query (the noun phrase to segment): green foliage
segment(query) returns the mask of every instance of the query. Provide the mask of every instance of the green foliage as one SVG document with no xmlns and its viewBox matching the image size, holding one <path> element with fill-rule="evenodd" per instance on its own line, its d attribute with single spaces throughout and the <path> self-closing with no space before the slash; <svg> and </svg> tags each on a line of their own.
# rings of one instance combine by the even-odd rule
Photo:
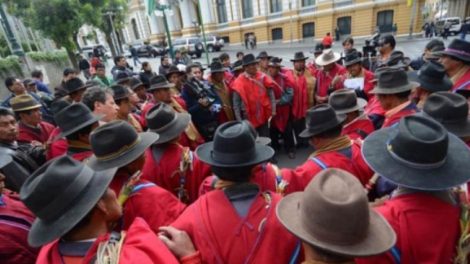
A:
<svg viewBox="0 0 470 264">
<path fill-rule="evenodd" d="M 63 51 L 55 51 L 53 52 L 28 52 L 27 54 L 32 60 L 37 61 L 48 62 L 52 62 L 61 65 L 66 65 L 68 62 L 68 57 L 67 52 Z"/>
<path fill-rule="evenodd" d="M 18 74 L 22 76 L 23 75 L 20 63 L 20 60 L 18 56 L 12 55 L 5 58 L 0 58 L 0 73 L 11 73 L 13 72 Z"/>
<path fill-rule="evenodd" d="M 11 51 L 10 50 L 6 39 L 4 35 L 2 34 L 0 34 L 0 57 L 2 57 L 4 58 L 11 55 Z"/>
</svg>

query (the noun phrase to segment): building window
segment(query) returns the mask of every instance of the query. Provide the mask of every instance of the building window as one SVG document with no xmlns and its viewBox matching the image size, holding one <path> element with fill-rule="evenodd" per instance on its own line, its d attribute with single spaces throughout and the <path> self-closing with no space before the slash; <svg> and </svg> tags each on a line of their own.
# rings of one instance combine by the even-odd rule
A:
<svg viewBox="0 0 470 264">
<path fill-rule="evenodd" d="M 283 32 L 282 28 L 275 28 L 273 29 L 272 30 L 272 40 L 275 41 L 283 40 Z"/>
<path fill-rule="evenodd" d="M 306 23 L 302 25 L 302 37 L 305 38 L 314 37 L 315 35 L 315 23 L 311 22 L 312 23 Z"/>
<path fill-rule="evenodd" d="M 225 23 L 229 20 L 227 20 L 227 16 L 226 5 L 225 0 L 216 0 L 217 10 L 218 19 L 219 23 Z"/>
<path fill-rule="evenodd" d="M 315 0 L 302 0 L 302 7 L 311 6 L 315 5 Z"/>
<path fill-rule="evenodd" d="M 384 10 L 386 11 L 381 11 L 377 13 L 377 26 L 381 33 L 382 32 L 390 32 L 392 31 L 393 23 L 393 19 L 394 11 L 392 10 Z"/>
<path fill-rule="evenodd" d="M 136 21 L 137 20 L 133 19 L 131 21 L 132 27 L 134 34 L 134 36 L 136 40 L 140 39 L 139 34 L 139 33 Z"/>
<path fill-rule="evenodd" d="M 253 9 L 252 0 L 242 0 L 242 12 L 243 18 L 249 18 L 253 17 Z"/>
<path fill-rule="evenodd" d="M 270 12 L 273 13 L 281 12 L 282 10 L 282 0 L 270 0 Z"/>
<path fill-rule="evenodd" d="M 339 30 L 340 35 L 350 35 L 351 33 L 351 16 L 346 16 L 348 17 L 341 17 L 337 19 L 337 26 Z"/>
</svg>

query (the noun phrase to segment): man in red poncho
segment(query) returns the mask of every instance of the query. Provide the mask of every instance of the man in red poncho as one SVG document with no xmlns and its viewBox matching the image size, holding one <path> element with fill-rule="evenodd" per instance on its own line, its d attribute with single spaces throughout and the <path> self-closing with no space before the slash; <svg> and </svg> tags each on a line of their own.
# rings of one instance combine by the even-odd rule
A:
<svg viewBox="0 0 470 264">
<path fill-rule="evenodd" d="M 292 235 L 285 230 L 276 218 L 275 208 L 281 197 L 273 192 L 261 192 L 257 185 L 249 182 L 252 168 L 261 163 L 272 158 L 274 150 L 267 146 L 256 144 L 249 125 L 245 122 L 234 121 L 223 124 L 218 128 L 213 141 L 200 146 L 197 151 L 198 156 L 205 162 L 211 165 L 212 169 L 219 179 L 214 190 L 202 196 L 185 210 L 181 216 L 172 224 L 173 227 L 187 232 L 200 253 L 204 263 L 265 263 L 274 261 L 278 263 L 296 263 L 300 244 Z"/>
<path fill-rule="evenodd" d="M 315 61 L 315 63 L 323 68 L 316 73 L 316 88 L 315 99 L 316 103 L 327 103 L 329 94 L 335 90 L 342 88 L 342 84 L 341 80 L 343 75 L 344 75 L 348 72 L 344 67 L 337 63 L 341 58 L 340 54 L 335 52 L 330 49 L 325 49 L 322 54 Z"/>
<path fill-rule="evenodd" d="M 358 261 L 355 263 L 401 263 L 405 264 L 420 263 L 455 263 L 456 248 L 461 249 L 457 243 L 461 235 L 460 224 L 461 206 L 458 201 L 465 202 L 465 199 L 457 198 L 451 189 L 467 182 L 470 178 L 468 171 L 470 170 L 470 150 L 464 143 L 452 134 L 448 133 L 444 127 L 433 119 L 420 115 L 406 116 L 395 126 L 379 130 L 372 134 L 364 141 L 363 152 L 364 158 L 374 171 L 388 180 L 398 185 L 397 189 L 391 194 L 391 198 L 375 208 L 389 223 L 397 234 L 397 241 L 394 247 L 385 254 Z"/>
<path fill-rule="evenodd" d="M 121 217 L 122 209 L 113 190 L 108 187 L 113 178 L 117 168 L 97 172 L 68 156 L 62 156 L 49 164 L 38 169 L 24 184 L 20 194 L 21 199 L 25 204 L 37 217 L 32 226 L 28 236 L 29 245 L 36 247 L 43 246 L 36 261 L 39 264 L 64 264 L 97 262 L 101 263 L 109 261 L 122 264 L 129 263 L 179 263 L 172 254 L 152 231 L 146 222 L 140 218 L 136 218 L 130 226 L 127 231 L 111 232 L 111 229 Z M 184 253 L 178 256 L 183 261 L 189 258 L 199 258 L 198 254 L 186 238 L 180 241 L 172 230 L 164 230 L 169 234 L 166 240 L 171 239 L 179 243 L 184 242 L 186 250 L 179 251 Z"/>
<path fill-rule="evenodd" d="M 240 75 L 234 82 L 232 86 L 233 90 L 233 108 L 236 119 L 240 121 L 246 119 L 253 125 L 258 132 L 260 136 L 269 137 L 269 120 L 276 115 L 276 108 L 274 96 L 272 89 L 274 85 L 272 78 L 265 74 L 259 71 L 257 67 L 258 61 L 253 54 L 248 54 L 243 57 L 243 65 L 245 72 Z"/>
</svg>

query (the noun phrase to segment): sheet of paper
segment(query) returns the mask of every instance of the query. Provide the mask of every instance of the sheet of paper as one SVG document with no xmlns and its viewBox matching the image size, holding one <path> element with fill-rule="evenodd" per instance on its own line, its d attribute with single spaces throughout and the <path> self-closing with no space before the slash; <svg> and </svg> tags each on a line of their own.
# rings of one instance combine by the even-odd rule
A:
<svg viewBox="0 0 470 264">
<path fill-rule="evenodd" d="M 364 78 L 353 78 L 351 79 L 346 79 L 344 82 L 344 87 L 350 89 L 358 89 L 363 90 L 364 86 Z"/>
</svg>

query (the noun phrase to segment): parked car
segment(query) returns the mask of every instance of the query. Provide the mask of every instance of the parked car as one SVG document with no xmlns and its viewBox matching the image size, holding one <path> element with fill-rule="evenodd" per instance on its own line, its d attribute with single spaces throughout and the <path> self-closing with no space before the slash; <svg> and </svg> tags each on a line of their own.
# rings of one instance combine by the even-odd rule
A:
<svg viewBox="0 0 470 264">
<path fill-rule="evenodd" d="M 204 46 L 201 39 L 197 37 L 189 37 L 187 38 L 178 38 L 173 40 L 172 42 L 173 50 L 175 51 L 179 50 L 184 49 L 187 51 L 190 56 L 195 56 L 199 59 L 201 57 L 204 50 Z M 167 50 L 169 50 L 169 47 L 167 47 Z"/>
<path fill-rule="evenodd" d="M 143 44 L 134 44 L 136 45 L 132 45 L 137 51 L 138 57 L 148 57 L 148 58 L 152 57 L 156 57 L 160 55 L 161 55 L 161 51 L 155 47 L 151 45 Z M 129 49 L 130 51 L 130 46 Z"/>
<path fill-rule="evenodd" d="M 451 25 L 450 30 L 450 34 L 452 34 L 456 35 L 460 33 L 462 26 L 462 22 L 460 17 L 448 17 L 438 20 L 436 23 L 436 32 L 440 35 L 442 34 L 444 26 L 446 22 L 450 22 Z"/>
<path fill-rule="evenodd" d="M 219 37 L 211 35 L 207 36 L 206 35 L 207 47 L 208 52 L 220 51 L 224 46 L 224 44 L 225 44 L 223 39 Z"/>
<path fill-rule="evenodd" d="M 106 56 L 106 58 L 111 58 L 111 54 L 103 45 L 99 44 L 98 45 L 94 45 L 86 46 L 82 47 L 81 49 L 83 56 L 89 59 L 90 58 L 93 56 L 93 50 L 96 48 L 101 56 Z"/>
</svg>

